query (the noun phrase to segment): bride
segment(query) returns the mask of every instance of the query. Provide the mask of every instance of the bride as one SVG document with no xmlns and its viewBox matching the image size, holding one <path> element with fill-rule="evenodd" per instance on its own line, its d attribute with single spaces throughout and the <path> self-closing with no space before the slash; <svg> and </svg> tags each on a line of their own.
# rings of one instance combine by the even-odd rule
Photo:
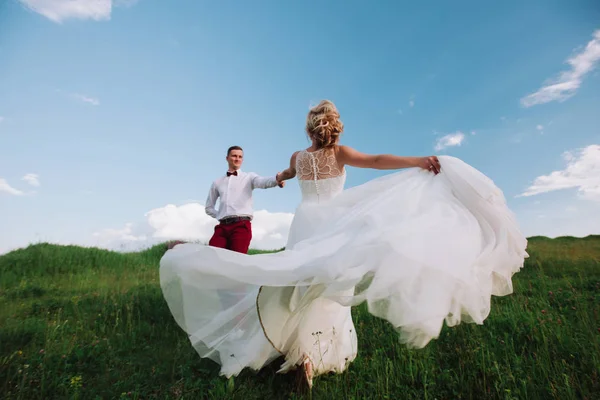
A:
<svg viewBox="0 0 600 400">
<path fill-rule="evenodd" d="M 368 155 L 338 144 L 343 128 L 339 113 L 332 102 L 324 100 L 308 112 L 306 129 L 313 145 L 292 155 L 289 168 L 277 175 L 279 182 L 297 177 L 301 189 L 302 200 L 295 213 L 285 251 L 251 256 L 205 245 L 184 242 L 167 251 L 160 262 L 160 281 L 165 299 L 177 323 L 188 335 L 192 345 L 201 357 L 210 358 L 221 365 L 221 374 L 230 377 L 246 367 L 258 370 L 283 354 L 285 360 L 278 372 L 286 372 L 301 367 L 309 387 L 314 376 L 330 372 L 342 373 L 357 356 L 357 334 L 351 317 L 351 307 L 366 302 L 370 313 L 391 323 L 407 346 L 420 349 L 439 336 L 443 323 L 453 327 L 462 321 L 482 324 L 489 314 L 491 297 L 513 293 L 511 277 L 523 266 L 527 244 L 501 192 L 490 179 L 472 167 L 453 157 L 403 157 L 391 155 Z M 364 168 L 409 170 L 390 174 L 344 191 L 347 165 Z"/>
</svg>

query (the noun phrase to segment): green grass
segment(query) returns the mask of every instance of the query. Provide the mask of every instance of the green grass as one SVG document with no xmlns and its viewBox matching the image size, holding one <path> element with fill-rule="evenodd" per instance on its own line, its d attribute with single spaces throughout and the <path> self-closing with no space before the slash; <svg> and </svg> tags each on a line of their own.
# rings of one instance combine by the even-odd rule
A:
<svg viewBox="0 0 600 400">
<path fill-rule="evenodd" d="M 125 398 L 132 399 L 249 399 L 308 398 L 312 395 L 299 387 L 297 374 L 275 374 L 279 361 L 257 373 L 247 370 L 231 381 L 218 376 L 218 366 L 211 361 L 200 359 L 172 318 L 162 296 L 158 281 L 158 262 L 167 245 L 156 246 L 143 252 L 125 254 L 90 248 L 39 244 L 0 256 L 0 394 L 7 399 L 47 399 L 58 398 L 105 399 Z M 526 268 L 514 276 L 515 294 L 493 299 L 492 313 L 483 326 L 465 324 L 452 328 L 444 328 L 440 338 L 421 350 L 409 350 L 398 343 L 396 334 L 387 322 L 370 316 L 363 307 L 354 308 L 354 318 L 359 338 L 359 355 L 345 374 L 317 377 L 312 397 L 328 399 L 587 399 L 600 398 L 600 235 L 583 238 L 531 238 Z"/>
</svg>

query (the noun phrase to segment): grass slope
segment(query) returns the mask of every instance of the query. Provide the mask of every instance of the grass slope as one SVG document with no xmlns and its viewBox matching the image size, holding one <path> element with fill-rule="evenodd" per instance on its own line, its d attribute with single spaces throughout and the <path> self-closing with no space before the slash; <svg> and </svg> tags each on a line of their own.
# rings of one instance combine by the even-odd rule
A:
<svg viewBox="0 0 600 400">
<path fill-rule="evenodd" d="M 167 246 L 160 245 L 138 253 L 118 253 L 92 248 L 38 244 L 0 256 L 0 394 L 7 399 L 41 399 L 64 398 L 99 399 L 173 399 L 177 398 L 244 399 L 308 398 L 311 394 L 298 389 L 297 375 L 275 375 L 279 361 L 257 373 L 247 371 L 230 381 L 218 376 L 218 367 L 212 361 L 199 359 L 185 335 L 174 322 L 162 297 L 158 281 L 158 263 Z M 362 306 L 353 310 L 359 338 L 359 356 L 346 373 L 317 378 L 312 394 L 315 398 L 340 399 L 386 399 L 404 398 L 427 399 L 593 399 L 600 393 L 600 236 L 590 236 L 584 239 L 530 237 L 529 254 L 525 269 L 514 277 L 515 294 L 493 300 L 492 312 L 483 326 L 467 324 L 452 328 L 444 328 L 440 338 L 421 350 L 408 350 L 398 343 L 397 336 L 388 323 L 370 316 Z"/>
</svg>

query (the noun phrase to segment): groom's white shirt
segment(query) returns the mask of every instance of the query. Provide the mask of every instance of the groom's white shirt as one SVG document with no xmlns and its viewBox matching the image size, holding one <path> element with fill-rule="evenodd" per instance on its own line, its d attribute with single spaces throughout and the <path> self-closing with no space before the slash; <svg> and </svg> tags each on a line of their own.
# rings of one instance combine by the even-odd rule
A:
<svg viewBox="0 0 600 400">
<path fill-rule="evenodd" d="M 240 170 L 237 170 L 238 175 L 229 176 L 225 175 L 216 179 L 212 184 L 205 205 L 206 213 L 212 217 L 220 220 L 227 217 L 244 216 L 252 218 L 253 214 L 253 208 L 252 191 L 256 188 L 266 189 L 274 187 L 278 185 L 276 177 L 262 177 L 257 174 L 252 172 L 246 173 Z M 215 207 L 218 198 L 220 202 L 218 211 Z"/>
</svg>

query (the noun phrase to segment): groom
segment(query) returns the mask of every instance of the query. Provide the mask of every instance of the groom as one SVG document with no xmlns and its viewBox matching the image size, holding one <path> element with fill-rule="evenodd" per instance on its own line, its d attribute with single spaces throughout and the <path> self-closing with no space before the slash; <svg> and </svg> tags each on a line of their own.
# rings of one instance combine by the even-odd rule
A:
<svg viewBox="0 0 600 400">
<path fill-rule="evenodd" d="M 227 172 L 213 182 L 210 188 L 205 206 L 205 210 L 208 215 L 218 220 L 219 224 L 215 226 L 214 233 L 208 245 L 243 253 L 247 253 L 252 237 L 251 221 L 253 217 L 252 191 L 257 188 L 265 189 L 277 186 L 284 187 L 284 181 L 278 180 L 279 174 L 273 177 L 262 177 L 252 172 L 242 172 L 241 167 L 243 160 L 243 149 L 238 146 L 233 146 L 228 149 L 226 159 L 229 167 Z M 219 209 L 215 210 L 216 199 L 220 199 Z"/>
</svg>

